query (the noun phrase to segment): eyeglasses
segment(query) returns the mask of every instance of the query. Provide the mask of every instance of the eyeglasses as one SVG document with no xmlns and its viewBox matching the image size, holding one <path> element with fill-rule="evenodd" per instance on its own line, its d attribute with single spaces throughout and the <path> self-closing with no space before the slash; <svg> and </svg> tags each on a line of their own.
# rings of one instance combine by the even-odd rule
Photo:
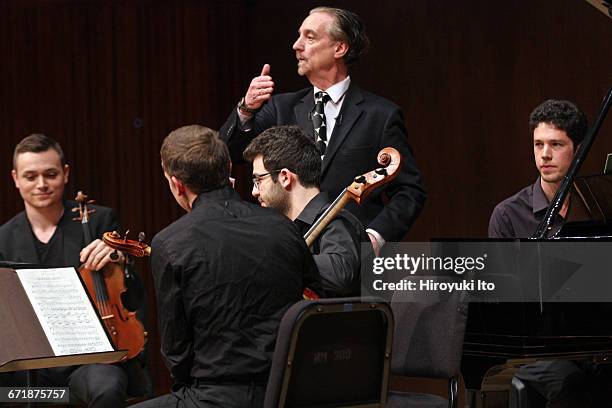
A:
<svg viewBox="0 0 612 408">
<path fill-rule="evenodd" d="M 261 181 L 264 177 L 279 173 L 282 170 L 275 170 L 267 173 L 255 175 L 253 175 L 252 180 L 253 183 L 256 189 L 257 188 L 259 191 Z"/>
</svg>

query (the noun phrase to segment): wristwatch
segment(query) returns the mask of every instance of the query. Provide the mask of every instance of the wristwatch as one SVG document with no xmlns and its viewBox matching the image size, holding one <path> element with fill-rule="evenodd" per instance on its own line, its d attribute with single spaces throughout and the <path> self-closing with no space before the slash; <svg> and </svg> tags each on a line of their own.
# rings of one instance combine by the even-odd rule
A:
<svg viewBox="0 0 612 408">
<path fill-rule="evenodd" d="M 248 116 L 253 115 L 259 110 L 257 109 L 252 109 L 247 106 L 245 102 L 245 98 L 243 97 L 242 97 L 239 102 L 237 108 L 244 114 Z"/>
</svg>

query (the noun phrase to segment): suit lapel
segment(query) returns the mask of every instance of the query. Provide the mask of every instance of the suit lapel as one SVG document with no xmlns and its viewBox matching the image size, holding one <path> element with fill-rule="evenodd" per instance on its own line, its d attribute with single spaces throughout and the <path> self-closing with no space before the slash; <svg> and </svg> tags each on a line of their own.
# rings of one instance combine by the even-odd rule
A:
<svg viewBox="0 0 612 408">
<path fill-rule="evenodd" d="M 346 138 L 349 132 L 363 111 L 359 105 L 364 100 L 360 89 L 356 86 L 350 85 L 345 97 L 340 113 L 341 123 L 336 123 L 328 144 L 326 150 L 322 167 L 322 173 L 323 175 L 329 166 L 333 158 Z"/>
<path fill-rule="evenodd" d="M 296 124 L 310 137 L 314 140 L 314 130 L 311 115 L 314 108 L 314 91 L 312 87 L 310 87 L 310 91 L 294 106 L 294 112 L 296 120 Z"/>
</svg>

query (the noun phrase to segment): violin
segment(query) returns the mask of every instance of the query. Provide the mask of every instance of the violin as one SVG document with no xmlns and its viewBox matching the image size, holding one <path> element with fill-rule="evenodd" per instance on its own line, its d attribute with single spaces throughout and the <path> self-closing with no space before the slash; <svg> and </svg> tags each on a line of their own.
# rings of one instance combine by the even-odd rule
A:
<svg viewBox="0 0 612 408">
<path fill-rule="evenodd" d="M 126 290 L 124 278 L 124 267 L 116 263 L 110 263 L 99 271 L 91 270 L 83 266 L 78 270 L 96 307 L 116 349 L 129 351 L 124 359 L 130 359 L 138 355 L 144 348 L 147 334 L 142 324 L 137 318 L 135 312 L 128 311 L 122 303 L 121 296 Z M 80 206 L 72 210 L 80 214 L 73 219 L 82 223 L 86 246 L 93 242 L 93 238 L 89 224 L 90 216 L 96 209 L 89 209 L 88 205 L 94 203 L 83 192 L 79 191 L 75 199 Z"/>
<path fill-rule="evenodd" d="M 144 233 L 140 232 L 138 241 L 127 239 L 127 234 L 123 237 L 116 231 L 111 232 L 105 232 L 102 238 L 103 242 L 113 249 L 122 251 L 124 254 L 128 254 L 137 257 L 151 256 L 151 247 L 144 242 Z"/>
</svg>

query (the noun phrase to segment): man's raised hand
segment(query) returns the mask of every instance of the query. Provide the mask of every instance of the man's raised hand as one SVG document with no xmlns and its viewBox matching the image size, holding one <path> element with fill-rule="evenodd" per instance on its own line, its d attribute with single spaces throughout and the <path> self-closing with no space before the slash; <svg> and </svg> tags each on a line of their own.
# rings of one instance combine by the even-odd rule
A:
<svg viewBox="0 0 612 408">
<path fill-rule="evenodd" d="M 274 88 L 274 83 L 270 74 L 270 64 L 264 64 L 260 75 L 252 79 L 252 80 L 245 96 L 244 103 L 249 109 L 256 110 L 262 106 L 264 102 L 270 99 Z"/>
</svg>

